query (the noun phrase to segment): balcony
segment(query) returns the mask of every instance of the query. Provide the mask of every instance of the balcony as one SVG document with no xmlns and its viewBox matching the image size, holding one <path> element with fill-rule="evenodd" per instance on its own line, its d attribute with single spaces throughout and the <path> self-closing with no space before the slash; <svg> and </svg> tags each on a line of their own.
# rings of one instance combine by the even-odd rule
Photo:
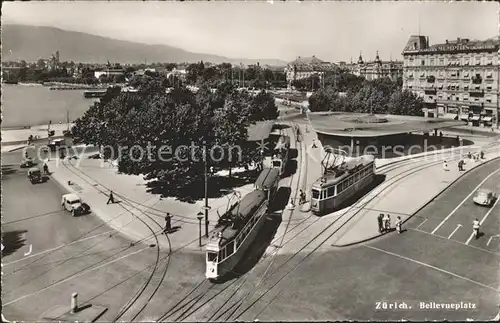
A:
<svg viewBox="0 0 500 323">
<path fill-rule="evenodd" d="M 484 89 L 470 89 L 469 92 L 470 96 L 473 97 L 483 97 L 484 95 Z"/>
<path fill-rule="evenodd" d="M 424 93 L 427 94 L 435 94 L 437 93 L 437 89 L 433 87 L 425 87 L 424 89 Z"/>
<path fill-rule="evenodd" d="M 427 77 L 427 82 L 430 83 L 434 83 L 436 79 L 435 76 L 432 75 Z"/>
</svg>

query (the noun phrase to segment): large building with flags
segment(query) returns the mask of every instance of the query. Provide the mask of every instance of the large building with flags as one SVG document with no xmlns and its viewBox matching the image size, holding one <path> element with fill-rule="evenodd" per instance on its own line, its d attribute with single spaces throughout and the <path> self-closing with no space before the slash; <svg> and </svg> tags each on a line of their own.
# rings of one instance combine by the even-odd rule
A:
<svg viewBox="0 0 500 323">
<path fill-rule="evenodd" d="M 409 40 L 403 51 L 404 62 L 403 87 L 422 97 L 425 103 L 424 113 L 429 116 L 454 118 L 466 121 L 472 126 L 491 127 L 498 128 L 499 108 L 499 84 L 500 80 L 499 57 L 500 41 L 496 38 L 480 41 L 459 38 L 452 41 L 447 40 L 442 44 L 430 45 L 428 37 L 413 35 Z"/>
<path fill-rule="evenodd" d="M 332 63 L 323 61 L 319 59 L 314 56 L 310 57 L 300 57 L 300 55 L 297 59 L 289 63 L 285 69 L 286 76 L 288 87 L 291 88 L 292 82 L 295 80 L 305 79 L 315 75 L 319 76 L 321 80 L 325 75 L 328 72 L 334 71 L 336 65 Z"/>
</svg>

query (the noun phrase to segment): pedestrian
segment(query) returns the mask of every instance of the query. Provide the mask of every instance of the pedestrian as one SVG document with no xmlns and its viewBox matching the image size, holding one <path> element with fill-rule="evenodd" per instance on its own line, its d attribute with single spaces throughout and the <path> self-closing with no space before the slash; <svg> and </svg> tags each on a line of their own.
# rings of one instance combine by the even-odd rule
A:
<svg viewBox="0 0 500 323">
<path fill-rule="evenodd" d="M 390 229 L 390 218 L 389 214 L 385 214 L 385 216 L 383 218 L 383 226 L 385 231 L 388 232 Z"/>
<path fill-rule="evenodd" d="M 168 214 L 165 217 L 165 224 L 164 233 L 166 234 L 170 232 L 171 232 L 172 228 L 171 227 L 171 221 L 172 215 L 171 217 L 170 213 L 166 213 Z"/>
<path fill-rule="evenodd" d="M 444 171 L 449 171 L 448 166 L 446 161 L 444 161 L 443 166 Z"/>
<path fill-rule="evenodd" d="M 481 151 L 480 154 L 480 158 L 483 159 L 484 159 L 484 151 Z"/>
<path fill-rule="evenodd" d="M 459 145 L 460 145 L 460 139 L 458 135 L 457 134 L 456 140 L 456 144 Z"/>
<path fill-rule="evenodd" d="M 317 148 L 316 141 L 314 137 L 313 140 L 312 148 Z"/>
<path fill-rule="evenodd" d="M 399 233 L 397 234 L 401 234 L 402 230 L 402 221 L 400 216 L 397 216 L 397 220 L 395 224 L 397 232 Z"/>
<path fill-rule="evenodd" d="M 377 216 L 378 226 L 379 232 L 382 233 L 384 229 L 383 220 L 384 214 L 380 213 L 378 217 Z"/>
<path fill-rule="evenodd" d="M 475 236 L 476 241 L 479 237 L 479 232 L 480 224 L 477 218 L 473 221 L 473 232 Z"/>
<path fill-rule="evenodd" d="M 460 138 L 459 143 L 460 141 L 460 146 L 463 146 L 464 145 L 464 141 L 463 138 Z"/>
<path fill-rule="evenodd" d="M 110 191 L 109 197 L 107 203 L 107 204 L 112 203 L 112 204 L 115 203 L 114 198 L 113 191 Z"/>
</svg>

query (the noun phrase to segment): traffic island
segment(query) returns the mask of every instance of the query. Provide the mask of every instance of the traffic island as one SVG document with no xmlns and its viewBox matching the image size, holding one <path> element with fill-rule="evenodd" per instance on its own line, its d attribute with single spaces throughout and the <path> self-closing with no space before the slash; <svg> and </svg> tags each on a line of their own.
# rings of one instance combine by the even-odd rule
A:
<svg viewBox="0 0 500 323">
<path fill-rule="evenodd" d="M 62 305 L 58 305 L 52 308 L 47 311 L 42 315 L 42 319 L 55 321 L 78 322 L 94 322 L 98 320 L 107 310 L 107 308 L 102 306 L 89 304 L 82 306 L 78 306 L 77 301 L 77 293 L 73 293 L 71 301 L 71 307 L 66 306 Z"/>
</svg>

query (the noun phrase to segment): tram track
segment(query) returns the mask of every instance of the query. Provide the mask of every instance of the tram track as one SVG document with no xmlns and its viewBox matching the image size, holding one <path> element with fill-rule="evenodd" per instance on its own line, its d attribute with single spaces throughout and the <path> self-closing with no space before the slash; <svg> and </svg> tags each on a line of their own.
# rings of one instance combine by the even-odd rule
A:
<svg viewBox="0 0 500 323">
<path fill-rule="evenodd" d="M 279 250 L 283 245 L 283 241 L 291 223 L 295 209 L 301 205 L 300 202 L 291 210 L 284 231 L 283 238 L 275 253 L 272 254 L 271 259 L 260 279 L 256 285 L 249 292 L 245 294 L 242 299 L 246 298 L 253 294 L 262 283 L 267 273 L 273 265 Z M 219 321 L 224 315 L 228 314 L 228 317 L 232 316 L 239 308 L 242 304 L 239 300 L 222 312 L 222 309 L 228 304 L 227 302 L 217 309 L 216 309 L 212 315 L 208 317 L 207 321 Z M 302 150 L 303 142 L 299 140 L 298 131 L 300 130 L 299 126 L 290 121 L 290 125 L 292 130 L 292 134 L 295 138 L 295 142 L 298 143 L 297 151 L 301 161 L 304 158 Z M 293 199 L 297 202 L 297 196 L 301 182 L 302 168 L 298 164 L 298 172 L 294 174 L 290 177 L 290 187 L 292 186 L 295 175 L 297 175 L 297 182 Z M 228 300 L 232 299 L 245 283 L 247 278 L 244 283 L 229 296 Z"/>
<path fill-rule="evenodd" d="M 203 288 L 205 282 L 210 281 L 206 278 L 200 282 L 189 292 L 165 313 L 158 318 L 156 322 L 171 318 L 177 313 L 184 309 L 184 311 L 173 320 L 176 321 L 182 321 L 186 319 L 197 312 L 207 304 L 213 301 L 232 286 L 236 285 L 237 286 L 230 294 L 223 303 L 222 306 L 218 307 L 208 319 L 209 321 L 220 314 L 219 312 L 227 305 L 227 301 L 231 300 L 241 289 L 247 282 L 248 278 L 240 276 L 218 290 L 216 284 L 212 284 Z M 293 174 L 290 178 L 290 186 L 292 185 L 294 176 L 299 175 L 295 191 L 295 200 L 300 183 L 301 169 L 300 167 L 297 174 Z M 293 136 L 295 136 L 296 130 L 293 126 L 293 122 L 290 122 Z M 291 213 L 285 230 L 288 228 L 292 215 Z M 189 297 L 199 289 L 201 289 L 199 293 L 192 297 Z M 303 155 L 301 149 L 297 149 L 299 154 Z M 301 146 L 302 142 L 295 140 Z M 210 293 L 213 289 L 214 293 Z"/>
<path fill-rule="evenodd" d="M 416 159 L 411 159 L 392 164 L 382 166 L 377 169 L 381 170 L 383 167 L 383 172 L 380 174 L 386 174 L 391 171 L 401 168 L 407 167 L 412 164 L 416 164 L 422 162 L 422 157 Z M 293 231 L 305 222 L 309 221 L 315 215 L 311 213 L 306 218 L 302 219 L 297 219 L 295 224 L 289 231 L 289 233 Z M 352 205 L 352 208 L 362 208 L 365 206 L 358 206 L 361 202 L 359 201 Z M 306 229 L 318 222 L 322 218 L 318 218 L 315 220 L 304 229 Z M 441 159 L 444 155 L 436 156 L 436 163 L 438 163 L 437 159 L 439 159 L 439 162 L 441 162 L 445 159 Z M 491 149 L 495 150 L 500 150 L 500 148 L 496 148 L 492 147 L 492 148 L 483 149 L 486 151 L 490 151 Z M 455 160 L 463 159 L 465 156 L 455 156 Z M 272 241 L 271 245 L 278 239 L 282 237 L 280 236 Z M 338 216 L 342 217 L 345 213 L 343 213 Z M 303 232 L 305 230 L 300 230 L 299 234 Z M 452 159 L 447 159 L 450 161 L 455 161 Z M 289 242 L 287 241 L 285 245 Z M 399 174 L 394 175 L 398 176 Z"/>
<path fill-rule="evenodd" d="M 252 302 L 242 311 L 235 316 L 228 318 L 229 319 L 236 320 L 244 314 L 257 303 L 284 279 L 288 276 L 298 267 L 330 239 L 333 235 L 339 231 L 355 216 L 365 209 L 364 208 L 360 208 L 352 214 L 347 221 L 342 224 L 325 238 L 321 240 L 319 244 L 310 251 L 309 253 L 290 269 L 256 299 Z M 342 218 L 340 217 L 337 219 L 316 235 L 313 238 L 290 257 L 278 268 L 269 276 L 267 278 L 271 277 L 287 264 L 291 260 L 297 256 L 297 255 L 325 233 L 337 222 Z M 406 174 L 394 180 L 389 186 L 392 186 L 408 177 L 413 175 L 418 172 L 427 168 L 438 165 L 441 161 L 428 165 L 425 165 L 415 170 L 411 170 Z M 279 296 L 282 290 L 279 290 L 273 298 L 258 312 L 257 317 Z M 373 196 L 365 205 L 377 197 L 378 196 Z M 463 157 L 459 157 L 454 160 L 458 160 Z M 498 148 L 494 150 L 500 150 Z"/>
<path fill-rule="evenodd" d="M 126 302 L 124 306 L 113 319 L 113 322 L 115 322 L 125 315 L 143 294 L 152 280 L 157 270 L 160 263 L 160 246 L 157 234 L 149 224 L 124 206 L 119 205 L 125 210 L 145 225 L 152 234 L 156 242 L 156 257 L 152 271 L 143 284 L 133 296 Z M 162 284 L 167 272 L 171 259 L 170 255 L 171 251 L 170 237 L 166 236 L 169 247 L 168 257 L 163 271 L 162 272 L 160 280 L 153 290 L 147 301 L 145 301 L 143 306 L 138 310 L 131 320 L 132 321 L 140 315 L 144 310 L 149 302 L 154 296 Z M 104 194 L 104 191 L 80 174 L 84 175 L 90 179 L 95 183 L 109 191 L 109 189 L 105 186 L 80 170 L 69 162 L 73 169 L 72 169 L 62 161 L 62 163 L 66 168 L 68 170 L 85 182 L 93 186 L 100 192 Z M 138 210 L 156 224 L 161 231 L 164 228 L 151 216 L 140 210 Z M 125 201 L 130 207 L 138 209 L 126 200 Z M 116 196 L 121 197 L 117 193 Z"/>
</svg>

